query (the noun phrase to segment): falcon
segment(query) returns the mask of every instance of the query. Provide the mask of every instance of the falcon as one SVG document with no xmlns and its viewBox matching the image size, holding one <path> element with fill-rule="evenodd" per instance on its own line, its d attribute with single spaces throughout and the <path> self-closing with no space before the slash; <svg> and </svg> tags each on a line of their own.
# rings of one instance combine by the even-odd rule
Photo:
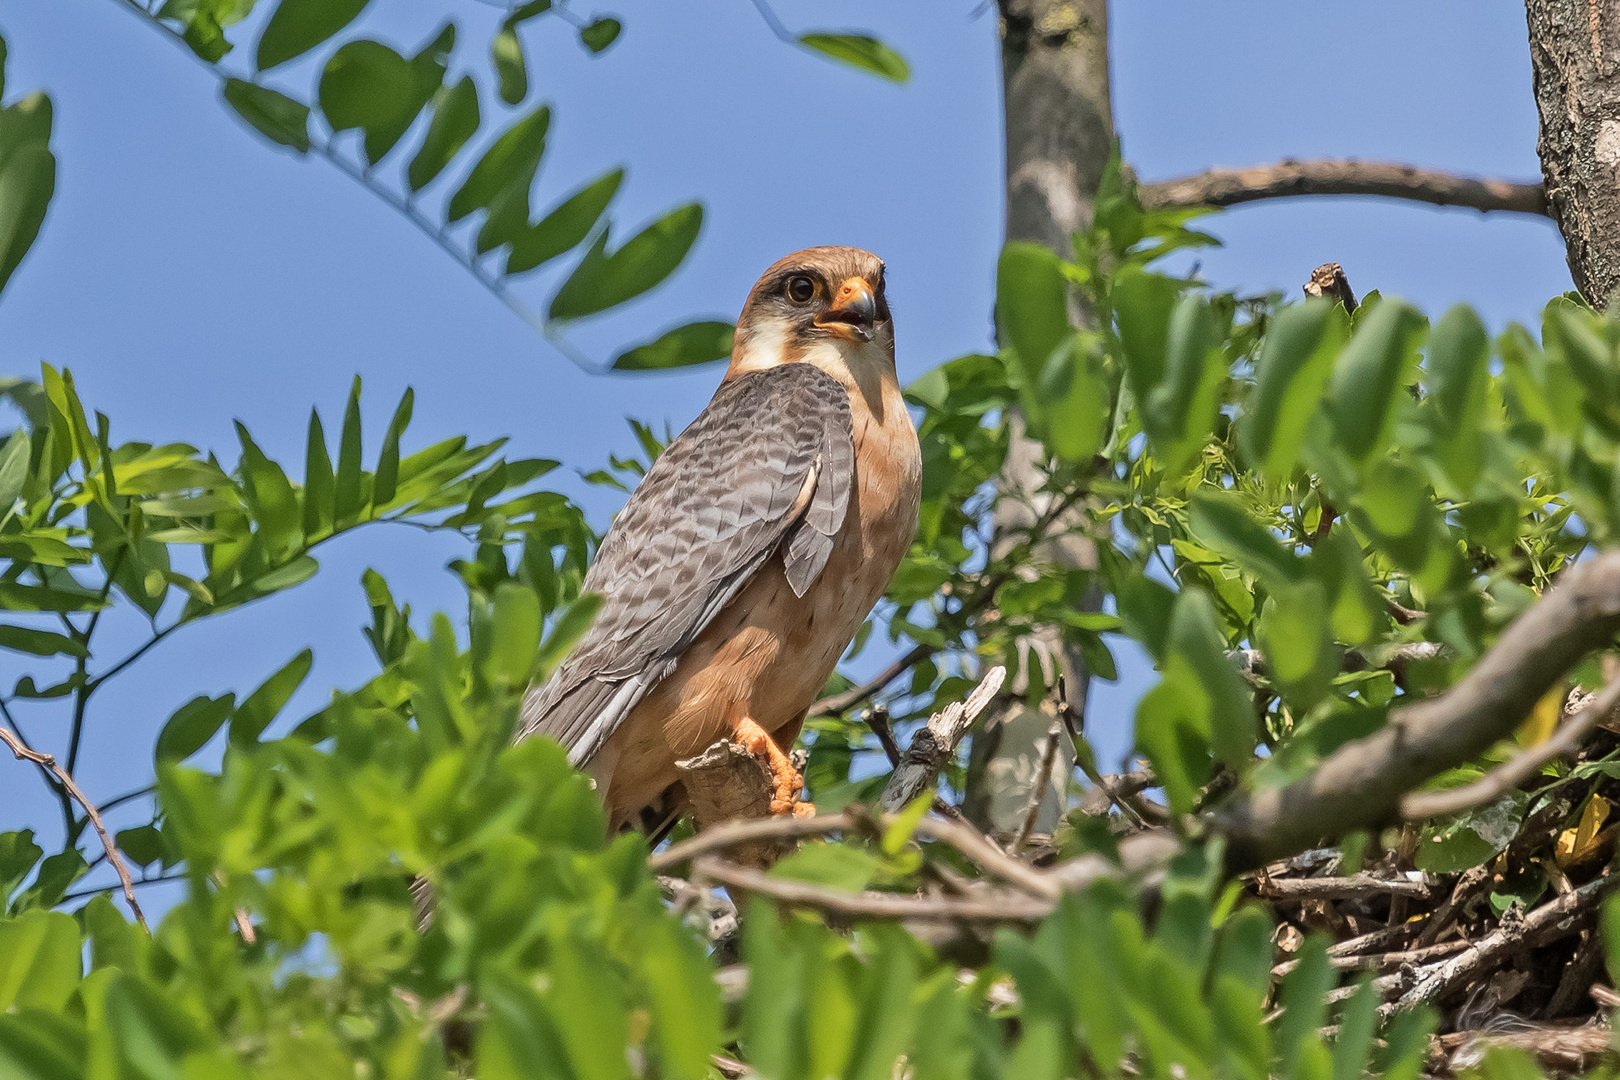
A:
<svg viewBox="0 0 1620 1080">
<path fill-rule="evenodd" d="M 818 246 L 787 256 L 764 271 L 741 310 L 728 369 L 706 409 L 658 457 L 606 534 L 582 587 L 605 598 L 597 619 L 567 660 L 525 699 L 517 737 L 549 736 L 567 748 L 570 762 L 593 775 L 615 832 L 647 808 L 683 805 L 676 764 L 726 737 L 767 761 L 773 780 L 772 814 L 812 814 L 815 807 L 798 799 L 804 782 L 787 755 L 814 700 L 908 549 L 918 522 L 921 464 L 918 440 L 897 379 L 892 322 L 884 291 L 884 263 L 866 250 Z"/>
</svg>

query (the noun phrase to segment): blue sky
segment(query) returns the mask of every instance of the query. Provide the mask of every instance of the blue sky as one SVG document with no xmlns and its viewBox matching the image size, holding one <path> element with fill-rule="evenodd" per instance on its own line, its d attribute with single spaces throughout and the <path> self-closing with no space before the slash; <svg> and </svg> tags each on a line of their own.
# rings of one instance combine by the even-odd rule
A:
<svg viewBox="0 0 1620 1080">
<path fill-rule="evenodd" d="M 272 457 L 299 463 L 310 405 L 335 418 L 354 374 L 363 376 L 371 447 L 405 386 L 417 390 L 410 446 L 458 433 L 510 436 L 513 457 L 550 456 L 587 470 L 634 447 L 625 415 L 683 427 L 712 393 L 717 368 L 637 378 L 589 376 L 575 368 L 390 209 L 328 164 L 276 151 L 239 125 L 218 101 L 215 79 L 112 0 L 0 0 L 0 30 L 9 42 L 8 95 L 43 87 L 55 98 L 59 190 L 38 243 L 0 300 L 0 374 L 33 374 L 41 360 L 73 369 L 86 402 L 112 416 L 115 438 L 190 442 L 236 456 L 232 418 L 244 421 Z M 903 378 L 990 343 L 993 268 L 1001 231 L 1000 86 L 995 21 L 976 0 L 777 1 L 775 11 L 793 29 L 868 28 L 907 56 L 914 78 L 903 88 L 817 59 L 778 42 L 746 0 L 641 3 L 575 0 L 580 13 L 619 15 L 625 34 L 603 57 L 591 58 L 561 23 L 539 19 L 524 31 L 536 93 L 557 106 L 538 196 L 547 203 L 618 162 L 629 167 L 618 205 L 619 236 L 678 202 L 697 197 L 707 205 L 706 230 L 686 267 L 657 293 L 578 329 L 576 343 L 600 358 L 691 316 L 734 315 L 759 270 L 790 249 L 839 242 L 869 247 L 887 260 Z M 1537 176 L 1536 129 L 1522 5 L 1504 0 L 1384 0 L 1341 10 L 1294 3 L 1133 0 L 1113 10 L 1114 108 L 1126 155 L 1145 180 L 1295 156 L 1358 156 L 1525 179 Z M 461 588 L 442 566 L 462 550 L 455 540 L 402 529 L 362 532 L 324 550 L 322 574 L 285 596 L 179 634 L 96 698 L 80 782 L 100 800 L 147 782 L 154 730 L 193 694 L 247 690 L 307 645 L 317 662 L 290 713 L 317 709 L 331 687 L 359 683 L 375 666 L 357 627 L 368 617 L 358 575 L 375 565 L 419 612 L 461 607 Z M 1467 299 L 1498 329 L 1508 319 L 1534 321 L 1547 297 L 1570 287 L 1560 241 L 1550 222 L 1369 200 L 1329 199 L 1260 204 L 1205 220 L 1227 246 L 1201 255 L 1204 276 L 1224 287 L 1296 290 L 1315 264 L 1341 261 L 1359 293 L 1375 287 L 1436 312 Z M 416 47 L 448 13 L 462 25 L 463 62 L 482 70 L 500 13 L 472 0 L 375 0 L 358 28 L 399 46 Z M 1147 669 L 1132 657 L 1119 685 L 1098 691 L 1089 724 L 1104 760 L 1119 760 Z M 0 761 L 0 829 L 28 821 L 54 833 L 53 806 L 22 766 Z M 618 499 L 559 470 L 554 479 L 604 523 Z M 23 709 L 23 721 L 41 744 L 60 748 L 59 709 Z M 311 96 L 316 66 L 302 62 L 279 77 L 301 97 Z M 0 680 L 14 682 L 16 656 L 3 655 Z M 133 646 L 138 626 L 110 626 Z M 544 279 L 523 289 L 538 303 Z"/>
</svg>

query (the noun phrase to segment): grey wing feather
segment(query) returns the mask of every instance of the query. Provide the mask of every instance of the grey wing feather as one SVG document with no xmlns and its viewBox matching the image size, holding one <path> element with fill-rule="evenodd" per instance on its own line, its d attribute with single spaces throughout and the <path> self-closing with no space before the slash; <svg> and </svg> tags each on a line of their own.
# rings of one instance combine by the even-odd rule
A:
<svg viewBox="0 0 1620 1080">
<path fill-rule="evenodd" d="M 824 566 L 846 513 L 854 476 L 853 428 L 847 393 L 838 381 L 807 364 L 790 364 L 726 381 L 697 419 L 659 457 L 611 527 L 581 588 L 604 595 L 603 609 L 576 649 L 543 686 L 531 689 L 524 703 L 517 736 L 547 735 L 562 742 L 575 766 L 586 764 L 640 700 L 672 670 L 681 653 L 775 552 L 782 550 L 791 587 L 801 596 Z M 815 474 L 810 503 L 795 513 L 807 479 Z"/>
</svg>

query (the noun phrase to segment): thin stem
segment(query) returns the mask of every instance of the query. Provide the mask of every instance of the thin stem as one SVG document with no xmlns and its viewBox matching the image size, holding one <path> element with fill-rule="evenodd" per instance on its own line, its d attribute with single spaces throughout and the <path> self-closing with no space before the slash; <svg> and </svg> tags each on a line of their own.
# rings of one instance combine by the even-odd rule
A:
<svg viewBox="0 0 1620 1080">
<path fill-rule="evenodd" d="M 125 898 L 138 924 L 149 933 L 149 928 L 134 893 L 134 882 L 121 854 L 117 849 L 95 805 L 86 797 L 69 772 L 62 768 L 52 755 L 38 752 L 26 747 L 16 735 L 4 728 L 0 728 L 0 742 L 4 742 L 19 760 L 29 761 L 53 773 L 72 797 L 85 811 L 101 842 L 108 860 L 119 877 Z"/>
<path fill-rule="evenodd" d="M 753 0 L 754 5 L 760 16 L 774 35 L 783 41 L 798 46 L 799 42 L 797 36 L 792 33 L 764 0 Z"/>
<path fill-rule="evenodd" d="M 156 791 L 155 785 L 147 785 L 118 796 L 100 805 L 98 809 L 104 814 L 117 807 L 140 798 L 153 795 Z"/>
<path fill-rule="evenodd" d="M 158 631 L 146 642 L 105 672 L 88 680 L 85 688 L 91 692 L 138 660 L 152 648 L 185 623 L 177 622 Z"/>
<path fill-rule="evenodd" d="M 65 835 L 69 844 L 73 841 L 77 820 L 73 811 L 71 799 L 66 790 L 49 770 L 35 762 L 47 783 L 56 794 L 62 809 L 64 820 Z M 4 698 L 0 698 L 0 714 L 24 748 L 33 753 L 33 749 L 24 735 Z"/>
<path fill-rule="evenodd" d="M 98 625 L 118 572 L 129 549 L 127 544 L 115 554 L 98 597 L 98 608 L 92 613 L 83 633 L 74 636 L 86 648 L 76 661 L 76 674 L 79 684 L 75 692 L 75 700 L 66 765 L 68 773 L 75 773 L 85 724 L 87 707 L 94 688 L 87 680 L 87 666 L 90 653 L 89 642 Z"/>
<path fill-rule="evenodd" d="M 183 871 L 133 879 L 130 884 L 134 887 L 178 881 L 184 881 L 188 875 Z M 108 893 L 122 886 L 109 885 L 97 888 L 90 888 L 64 893 L 63 902 Z"/>
<path fill-rule="evenodd" d="M 482 267 L 477 258 L 457 248 L 448 227 L 436 227 L 420 213 L 412 200 L 375 181 L 370 171 L 344 159 L 332 146 L 330 141 L 312 136 L 309 149 L 358 183 L 399 213 L 473 276 L 479 283 L 528 325 L 537 331 L 568 360 L 591 374 L 600 374 L 603 368 L 563 341 L 542 316 L 528 308 L 505 285 L 500 276 Z M 134 0 L 113 0 L 117 5 L 136 14 L 222 82 L 231 77 L 228 72 L 196 55 L 185 41 L 184 36 L 159 20 L 154 12 L 143 7 Z M 576 25 L 585 25 L 578 17 L 561 4 L 553 11 Z M 505 4 L 489 4 L 506 9 Z"/>
</svg>

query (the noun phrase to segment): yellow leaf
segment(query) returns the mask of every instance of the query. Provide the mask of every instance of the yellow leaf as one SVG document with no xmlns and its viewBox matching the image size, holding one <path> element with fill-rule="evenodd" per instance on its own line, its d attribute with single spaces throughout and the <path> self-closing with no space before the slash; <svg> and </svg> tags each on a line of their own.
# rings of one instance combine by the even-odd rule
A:
<svg viewBox="0 0 1620 1080">
<path fill-rule="evenodd" d="M 1530 714 L 1515 731 L 1516 740 L 1522 748 L 1530 748 L 1544 741 L 1552 735 L 1562 718 L 1564 702 L 1567 696 L 1566 688 L 1561 682 L 1547 691 L 1533 708 Z"/>
<path fill-rule="evenodd" d="M 1576 827 L 1560 834 L 1555 849 L 1555 864 L 1562 869 L 1584 862 L 1595 853 L 1597 838 L 1612 808 L 1611 802 L 1595 794 L 1587 804 Z"/>
</svg>

